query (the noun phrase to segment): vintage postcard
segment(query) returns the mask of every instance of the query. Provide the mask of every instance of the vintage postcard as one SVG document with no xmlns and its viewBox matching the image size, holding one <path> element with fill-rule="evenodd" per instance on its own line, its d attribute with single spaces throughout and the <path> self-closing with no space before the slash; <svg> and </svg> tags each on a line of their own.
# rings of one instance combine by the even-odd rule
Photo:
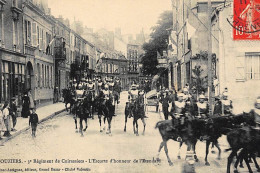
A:
<svg viewBox="0 0 260 173">
<path fill-rule="evenodd" d="M 202 173 L 259 172 L 260 136 L 260 0 L 0 0 L 0 173 L 20 172 L 45 173 L 77 173 L 82 172 L 105 173 Z"/>
</svg>

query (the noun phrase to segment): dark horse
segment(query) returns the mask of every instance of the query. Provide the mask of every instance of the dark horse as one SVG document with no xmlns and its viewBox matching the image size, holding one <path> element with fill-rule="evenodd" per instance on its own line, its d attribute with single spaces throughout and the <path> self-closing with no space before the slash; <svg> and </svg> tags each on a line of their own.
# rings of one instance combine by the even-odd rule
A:
<svg viewBox="0 0 260 173">
<path fill-rule="evenodd" d="M 205 120 L 201 119 L 193 119 L 187 112 L 186 116 L 187 118 L 182 125 L 178 119 L 166 120 L 157 122 L 155 128 L 158 128 L 161 135 L 163 141 L 161 143 L 159 148 L 157 156 L 159 160 L 159 155 L 162 148 L 164 147 L 165 153 L 167 157 L 169 165 L 172 166 L 173 164 L 168 154 L 167 141 L 170 139 L 177 141 L 178 137 L 181 137 L 183 142 L 187 145 L 187 153 L 186 157 L 190 157 L 193 156 L 196 162 L 197 161 L 198 161 L 195 150 L 196 146 L 197 140 L 200 136 L 202 136 L 205 130 Z"/>
<path fill-rule="evenodd" d="M 126 129 L 127 119 L 129 116 L 129 115 L 133 116 L 133 125 L 134 135 L 135 133 L 137 137 L 139 135 L 138 130 L 138 120 L 141 119 L 143 123 L 143 136 L 145 132 L 146 123 L 145 122 L 144 116 L 145 117 L 144 103 L 144 99 L 143 95 L 139 95 L 137 99 L 134 103 L 131 104 L 127 102 L 126 104 L 125 111 L 125 125 L 124 130 L 126 133 Z"/>
<path fill-rule="evenodd" d="M 218 159 L 221 159 L 221 150 L 218 143 L 218 138 L 222 136 L 223 135 L 225 135 L 230 131 L 235 128 L 236 128 L 240 127 L 241 123 L 244 123 L 252 125 L 254 124 L 254 115 L 251 111 L 250 113 L 244 113 L 236 115 L 228 115 L 224 116 L 214 115 L 213 117 L 209 118 L 206 125 L 207 125 L 207 131 L 206 148 L 205 165 L 210 165 L 207 159 L 207 155 L 208 157 L 210 143 L 211 143 L 216 146 L 219 152 L 218 157 Z"/>
<path fill-rule="evenodd" d="M 68 110 L 68 109 L 67 105 L 70 104 L 70 114 L 73 106 L 74 103 L 75 105 L 75 99 L 74 101 L 73 95 L 70 89 L 63 89 L 62 92 L 62 97 L 63 95 L 65 106 L 67 112 Z"/>
<path fill-rule="evenodd" d="M 103 132 L 104 129 L 105 131 L 105 126 L 102 131 L 102 127 L 101 129 L 102 120 L 102 116 L 104 116 L 103 122 L 104 120 L 104 126 L 106 121 L 107 119 L 108 125 L 107 132 L 105 133 L 112 135 L 111 130 L 111 125 L 112 119 L 115 114 L 115 106 L 113 104 L 113 99 L 114 99 L 112 95 L 108 98 L 110 99 L 105 99 L 105 97 L 102 92 L 101 92 L 97 98 L 96 101 L 96 105 L 98 108 L 98 115 L 100 126 L 100 132 Z"/>
<path fill-rule="evenodd" d="M 235 168 L 234 172 L 236 173 L 238 172 L 237 168 L 239 160 L 244 159 L 250 173 L 253 173 L 249 163 L 249 159 L 248 156 L 250 155 L 251 158 L 253 158 L 255 164 L 258 172 L 260 172 L 260 169 L 255 157 L 255 153 L 258 152 L 259 154 L 260 150 L 260 144 L 259 146 L 260 140 L 260 130 L 258 129 L 253 128 L 250 126 L 244 126 L 244 127 L 236 129 L 234 129 L 228 133 L 227 137 L 228 143 L 229 143 L 231 148 L 227 150 L 232 150 L 232 151 L 228 158 L 227 171 L 227 173 L 230 173 L 230 166 L 232 162 L 234 156 L 236 156 L 238 151 L 241 149 L 241 151 L 238 156 L 234 166 Z"/>
<path fill-rule="evenodd" d="M 227 173 L 230 173 L 230 166 L 232 162 L 234 156 L 237 156 L 237 152 L 241 149 L 241 151 L 238 156 L 237 160 L 235 164 L 235 168 L 234 172 L 238 172 L 237 169 L 238 162 L 244 159 L 247 165 L 249 172 L 252 173 L 252 170 L 249 164 L 249 160 L 248 156 L 250 156 L 254 161 L 258 172 L 260 172 L 260 169 L 257 163 L 255 158 L 255 154 L 256 152 L 260 153 L 260 144 L 259 146 L 260 140 L 260 130 L 255 128 L 256 124 L 254 115 L 254 111 L 252 110 L 249 114 L 249 116 L 245 122 L 243 127 L 232 129 L 227 135 L 227 140 L 231 148 L 226 150 L 226 151 L 231 150 L 233 150 L 232 151 L 228 158 L 227 169 Z"/>
</svg>

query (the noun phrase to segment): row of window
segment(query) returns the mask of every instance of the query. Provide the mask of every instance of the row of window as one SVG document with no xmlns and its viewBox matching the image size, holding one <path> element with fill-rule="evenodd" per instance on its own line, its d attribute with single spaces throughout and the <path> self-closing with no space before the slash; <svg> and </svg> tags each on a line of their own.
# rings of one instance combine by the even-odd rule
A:
<svg viewBox="0 0 260 173">
<path fill-rule="evenodd" d="M 39 46 L 39 49 L 45 51 L 47 47 L 47 45 L 51 42 L 52 36 L 50 33 L 38 25 L 37 24 L 36 22 L 33 22 L 25 20 L 24 23 L 24 37 L 26 38 L 25 40 L 25 44 L 35 46 Z"/>
<path fill-rule="evenodd" d="M 37 73 L 36 77 L 37 85 L 35 86 L 40 87 L 44 87 L 48 88 L 53 87 L 53 66 L 37 63 Z"/>
</svg>

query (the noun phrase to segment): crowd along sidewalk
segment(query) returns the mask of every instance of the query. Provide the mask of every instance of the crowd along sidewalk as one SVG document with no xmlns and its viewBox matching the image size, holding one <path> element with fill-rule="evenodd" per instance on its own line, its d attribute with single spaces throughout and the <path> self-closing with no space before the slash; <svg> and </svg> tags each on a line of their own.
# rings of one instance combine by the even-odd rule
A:
<svg viewBox="0 0 260 173">
<path fill-rule="evenodd" d="M 39 122 L 40 123 L 47 120 L 64 111 L 65 111 L 65 108 L 64 103 L 60 102 L 59 103 L 51 104 L 41 107 L 36 109 L 36 113 L 38 114 Z M 11 131 L 11 136 L 9 137 L 3 137 L 3 131 L 1 136 L 4 139 L 0 140 L 0 145 L 2 145 L 7 141 L 15 137 L 21 133 L 29 129 L 30 128 L 29 123 L 29 118 L 17 117 L 17 123 L 15 127 L 16 131 Z"/>
</svg>

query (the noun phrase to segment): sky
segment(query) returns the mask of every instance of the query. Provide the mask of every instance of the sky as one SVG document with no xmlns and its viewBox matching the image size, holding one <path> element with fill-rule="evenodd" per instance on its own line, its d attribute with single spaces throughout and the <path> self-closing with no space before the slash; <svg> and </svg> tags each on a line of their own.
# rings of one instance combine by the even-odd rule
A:
<svg viewBox="0 0 260 173">
<path fill-rule="evenodd" d="M 96 29 L 103 28 L 113 31 L 116 27 L 120 27 L 122 34 L 135 34 L 140 33 L 143 27 L 145 33 L 150 34 L 150 28 L 155 25 L 157 21 L 159 16 L 162 12 L 167 10 L 171 10 L 171 0 L 48 0 L 49 6 L 51 8 L 51 12 L 56 18 L 61 14 L 64 18 L 68 18 L 71 22 L 75 19 L 83 22 L 83 24 L 90 28 Z"/>
</svg>

